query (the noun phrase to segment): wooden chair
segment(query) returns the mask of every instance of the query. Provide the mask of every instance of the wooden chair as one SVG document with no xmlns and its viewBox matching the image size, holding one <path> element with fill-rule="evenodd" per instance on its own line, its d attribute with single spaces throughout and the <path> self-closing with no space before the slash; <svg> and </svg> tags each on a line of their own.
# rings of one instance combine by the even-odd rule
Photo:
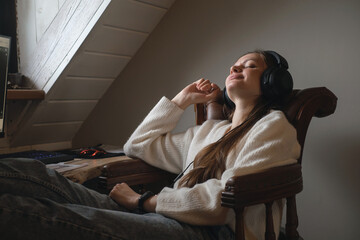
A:
<svg viewBox="0 0 360 240">
<path fill-rule="evenodd" d="M 236 216 L 236 239 L 244 240 L 244 222 L 243 213 L 245 207 L 257 204 L 265 204 L 266 208 L 266 227 L 265 240 L 275 240 L 275 235 L 273 227 L 272 205 L 275 200 L 282 199 L 286 199 L 286 219 L 285 232 L 280 235 L 279 239 L 291 239 L 289 240 L 302 239 L 297 232 L 298 220 L 295 195 L 303 190 L 301 166 L 302 157 L 307 129 L 313 116 L 318 117 L 324 117 L 334 113 L 336 108 L 337 98 L 331 91 L 324 87 L 299 90 L 294 90 L 291 95 L 285 102 L 283 110 L 291 124 L 296 128 L 298 136 L 298 140 L 301 146 L 301 155 L 296 164 L 272 168 L 259 172 L 242 176 L 234 176 L 227 181 L 225 189 L 221 196 L 222 206 L 234 209 Z M 100 178 L 103 186 L 110 190 L 117 182 L 126 182 L 130 185 L 151 183 L 157 181 L 166 179 L 168 183 L 174 175 L 153 167 L 138 159 L 129 161 L 110 164 L 104 167 L 103 174 Z M 223 119 L 226 114 L 226 110 L 221 103 L 214 102 L 206 105 L 202 104 L 196 105 L 196 120 L 197 124 L 201 124 L 208 119 Z"/>
</svg>

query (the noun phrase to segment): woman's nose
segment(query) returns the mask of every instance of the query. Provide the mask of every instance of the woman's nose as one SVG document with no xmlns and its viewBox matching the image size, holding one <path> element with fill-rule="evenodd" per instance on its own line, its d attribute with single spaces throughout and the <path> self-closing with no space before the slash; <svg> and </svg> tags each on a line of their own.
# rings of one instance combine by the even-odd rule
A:
<svg viewBox="0 0 360 240">
<path fill-rule="evenodd" d="M 242 71 L 242 68 L 239 66 L 232 66 L 230 72 L 233 73 L 238 73 Z"/>
</svg>

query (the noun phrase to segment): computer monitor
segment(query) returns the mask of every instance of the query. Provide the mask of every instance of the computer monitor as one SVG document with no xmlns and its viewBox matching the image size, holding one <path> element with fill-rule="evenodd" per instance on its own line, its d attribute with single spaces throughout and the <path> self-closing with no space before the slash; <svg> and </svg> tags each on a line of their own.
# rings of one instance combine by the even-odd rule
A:
<svg viewBox="0 0 360 240">
<path fill-rule="evenodd" d="M 9 62 L 10 44 L 11 38 L 6 36 L 0 35 L 0 137 L 4 137 L 4 130 L 5 120 L 4 122 L 5 114 L 6 100 L 7 86 L 8 66 Z"/>
</svg>

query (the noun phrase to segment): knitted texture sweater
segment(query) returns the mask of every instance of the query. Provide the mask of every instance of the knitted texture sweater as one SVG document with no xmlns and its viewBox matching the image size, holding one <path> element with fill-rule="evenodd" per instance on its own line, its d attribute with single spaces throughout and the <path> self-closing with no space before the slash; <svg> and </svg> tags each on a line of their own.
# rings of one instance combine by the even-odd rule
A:
<svg viewBox="0 0 360 240">
<path fill-rule="evenodd" d="M 158 194 L 156 212 L 186 223 L 196 225 L 228 225 L 235 230 L 235 215 L 233 210 L 221 206 L 221 193 L 224 189 L 226 182 L 230 177 L 248 174 L 272 167 L 295 163 L 300 154 L 300 146 L 297 140 L 296 130 L 287 120 L 282 112 L 273 110 L 257 122 L 242 138 L 228 155 L 226 159 L 226 169 L 218 179 L 210 179 L 191 188 L 183 187 L 178 188 L 176 183 L 173 189 L 166 187 Z M 147 116 L 130 137 L 124 146 L 125 155 L 139 158 L 154 166 L 177 174 L 183 171 L 194 159 L 198 152 L 206 146 L 220 139 L 231 128 L 231 123 L 226 120 L 207 120 L 201 125 L 190 128 L 184 132 L 173 134 L 172 132 L 184 111 L 164 96 Z M 245 219 L 245 231 L 246 239 L 264 239 L 265 225 L 265 207 L 261 205 L 255 205 L 245 209 L 244 215 Z M 277 235 L 280 227 L 283 205 L 283 201 L 278 201 L 273 206 L 274 225 Z M 192 164 L 185 173 L 186 175 L 192 168 Z"/>
</svg>

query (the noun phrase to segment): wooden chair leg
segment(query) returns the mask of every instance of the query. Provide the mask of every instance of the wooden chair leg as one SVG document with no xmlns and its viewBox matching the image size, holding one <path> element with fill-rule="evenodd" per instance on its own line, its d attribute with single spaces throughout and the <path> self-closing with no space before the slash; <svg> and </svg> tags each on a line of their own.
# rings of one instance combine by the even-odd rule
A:
<svg viewBox="0 0 360 240">
<path fill-rule="evenodd" d="M 276 240 L 276 236 L 274 230 L 273 218 L 272 209 L 273 202 L 269 202 L 265 204 L 266 206 L 266 226 L 265 239 L 268 240 Z"/>
<path fill-rule="evenodd" d="M 287 210 L 286 223 L 286 227 L 285 225 L 286 231 L 285 229 L 287 239 L 292 240 L 298 240 L 299 238 L 299 234 L 297 230 L 298 224 L 298 219 L 296 205 L 296 201 L 295 196 L 293 196 L 288 198 L 287 199 Z"/>
<path fill-rule="evenodd" d="M 244 217 L 243 212 L 244 214 L 244 208 L 240 208 L 235 210 L 236 217 L 236 221 L 235 238 L 237 240 L 245 240 L 244 222 Z"/>
</svg>

